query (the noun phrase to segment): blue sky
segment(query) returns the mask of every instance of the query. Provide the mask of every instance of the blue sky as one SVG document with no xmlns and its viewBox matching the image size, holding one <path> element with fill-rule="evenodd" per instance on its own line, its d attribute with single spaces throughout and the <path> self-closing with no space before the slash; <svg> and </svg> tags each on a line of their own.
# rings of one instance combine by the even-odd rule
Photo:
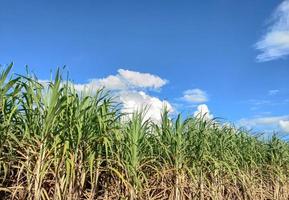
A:
<svg viewBox="0 0 289 200">
<path fill-rule="evenodd" d="M 289 43 L 289 1 L 265 0 L 247 0 L 169 1 L 165 0 L 141 1 L 41 1 L 32 1 L 0 0 L 0 64 L 4 66 L 13 61 L 15 73 L 25 73 L 25 64 L 43 80 L 49 79 L 51 70 L 55 70 L 57 66 L 66 65 L 71 78 L 78 87 L 108 85 L 120 95 L 126 109 L 141 104 L 153 104 L 152 114 L 156 112 L 162 102 L 169 104 L 174 112 L 180 112 L 184 114 L 194 114 L 198 111 L 209 111 L 211 115 L 251 128 L 255 130 L 289 132 Z"/>
</svg>

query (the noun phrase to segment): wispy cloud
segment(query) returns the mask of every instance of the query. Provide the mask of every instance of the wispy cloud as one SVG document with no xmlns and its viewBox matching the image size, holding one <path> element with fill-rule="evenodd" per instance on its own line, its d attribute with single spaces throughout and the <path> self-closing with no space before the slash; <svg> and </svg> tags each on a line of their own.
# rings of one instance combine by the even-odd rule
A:
<svg viewBox="0 0 289 200">
<path fill-rule="evenodd" d="M 270 90 L 268 91 L 268 95 L 273 96 L 279 93 L 281 91 L 277 89 L 273 89 L 275 90 Z"/>
<path fill-rule="evenodd" d="M 268 28 L 268 29 L 267 33 L 263 36 L 261 40 L 256 43 L 256 49 L 260 50 L 261 52 L 257 57 L 257 61 L 263 62 L 277 59 L 286 57 L 289 53 L 289 0 L 285 0 L 278 6 L 273 15 L 271 18 L 271 24 Z"/>
<path fill-rule="evenodd" d="M 250 128 L 262 128 L 263 130 L 267 130 L 269 129 L 274 130 L 278 130 L 285 133 L 289 133 L 289 115 L 281 115 L 283 116 L 278 116 L 260 117 L 250 118 L 246 118 L 239 120 L 238 124 L 243 127 Z"/>
<path fill-rule="evenodd" d="M 188 102 L 193 103 L 203 103 L 208 101 L 208 96 L 206 92 L 200 89 L 196 88 L 197 89 L 186 90 L 183 94 L 183 95 L 182 99 Z"/>
<path fill-rule="evenodd" d="M 269 100 L 263 99 L 251 99 L 247 101 L 245 101 L 245 102 L 255 106 L 272 105 L 271 104 L 273 103 Z"/>
</svg>

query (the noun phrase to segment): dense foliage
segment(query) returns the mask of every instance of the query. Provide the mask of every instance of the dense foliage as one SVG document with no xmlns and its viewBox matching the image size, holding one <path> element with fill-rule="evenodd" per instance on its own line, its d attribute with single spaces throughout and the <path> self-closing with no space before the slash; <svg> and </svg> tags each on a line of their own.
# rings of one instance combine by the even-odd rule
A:
<svg viewBox="0 0 289 200">
<path fill-rule="evenodd" d="M 289 199 L 289 144 L 275 137 L 267 141 L 261 140 L 244 131 L 200 118 L 189 117 L 183 120 L 180 115 L 172 119 L 168 116 L 168 112 L 164 109 L 161 123 L 154 123 L 149 120 L 144 120 L 144 112 L 136 112 L 127 120 L 123 120 L 123 113 L 119 111 L 120 105 L 116 104 L 108 93 L 100 90 L 92 95 L 83 95 L 75 91 L 68 82 L 62 81 L 58 71 L 54 80 L 47 86 L 43 86 L 32 76 L 28 74 L 24 76 L 9 76 L 11 65 L 0 73 L 0 199 L 73 199 L 210 199 Z"/>
</svg>

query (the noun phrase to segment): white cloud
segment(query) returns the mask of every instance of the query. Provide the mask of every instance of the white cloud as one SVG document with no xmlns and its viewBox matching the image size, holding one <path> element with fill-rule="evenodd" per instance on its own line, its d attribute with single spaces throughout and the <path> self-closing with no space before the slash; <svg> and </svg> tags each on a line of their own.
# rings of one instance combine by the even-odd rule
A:
<svg viewBox="0 0 289 200">
<path fill-rule="evenodd" d="M 194 117 L 201 118 L 208 120 L 213 119 L 213 115 L 212 114 L 211 115 L 208 107 L 206 104 L 202 104 L 197 106 L 197 109 L 194 113 Z"/>
<path fill-rule="evenodd" d="M 99 85 L 107 88 L 108 89 L 114 90 L 121 89 L 119 90 L 123 89 L 126 89 L 127 87 L 127 86 L 124 81 L 124 80 L 121 79 L 121 77 L 112 75 L 110 75 L 107 77 L 102 79 L 94 80 L 96 84 L 100 84 Z"/>
<path fill-rule="evenodd" d="M 264 35 L 262 39 L 256 43 L 256 48 L 262 52 L 257 56 L 257 60 L 261 62 L 273 60 L 286 57 L 289 53 L 289 0 L 285 0 L 276 9 L 272 18 L 272 23 L 268 30 L 268 32 Z"/>
<path fill-rule="evenodd" d="M 278 124 L 280 120 L 283 120 L 288 118 L 288 116 L 274 116 L 272 117 L 260 117 L 248 119 L 242 119 L 240 120 L 240 124 L 244 126 L 251 127 L 259 125 L 267 125 Z"/>
<path fill-rule="evenodd" d="M 203 103 L 208 101 L 207 93 L 204 91 L 200 89 L 192 89 L 190 90 L 186 90 L 184 93 L 183 99 L 188 102 L 195 103 Z"/>
<path fill-rule="evenodd" d="M 159 98 L 151 96 L 142 91 L 127 91 L 119 93 L 119 97 L 120 101 L 123 105 L 122 111 L 129 114 L 135 111 L 140 111 L 144 109 L 145 109 L 146 113 L 144 117 L 146 121 L 149 117 L 152 121 L 156 122 L 160 122 L 161 118 L 161 113 L 164 107 L 166 107 L 167 108 L 169 112 L 173 112 L 173 108 L 169 102 L 164 100 L 160 100 Z"/>
<path fill-rule="evenodd" d="M 94 92 L 103 87 L 114 92 L 115 95 L 118 96 L 118 100 L 122 105 L 122 111 L 129 114 L 127 115 L 130 117 L 132 112 L 136 111 L 140 111 L 145 108 L 146 113 L 144 117 L 146 119 L 150 118 L 153 122 L 159 122 L 161 119 L 161 113 L 165 105 L 170 113 L 174 110 L 172 106 L 168 101 L 162 100 L 156 97 L 151 96 L 147 94 L 141 90 L 148 89 L 159 89 L 167 83 L 167 80 L 162 79 L 155 75 L 147 73 L 142 73 L 134 71 L 119 69 L 117 75 L 110 75 L 104 78 L 91 79 L 88 83 L 80 84 L 72 84 L 77 92 L 83 92 L 87 93 Z M 44 80 L 43 82 L 48 82 Z"/>
<path fill-rule="evenodd" d="M 279 125 L 284 132 L 289 133 L 289 120 L 280 120 L 279 123 Z"/>
<path fill-rule="evenodd" d="M 127 82 L 129 86 L 140 88 L 149 88 L 158 89 L 165 85 L 167 82 L 167 80 L 162 79 L 159 77 L 158 76 L 147 73 L 142 73 L 134 71 L 119 69 L 118 71 L 119 75 L 123 80 Z"/>
<path fill-rule="evenodd" d="M 45 87 L 49 85 L 48 84 L 51 82 L 48 80 L 44 79 L 40 79 L 36 81 L 41 84 L 41 85 Z"/>
<path fill-rule="evenodd" d="M 268 93 L 270 96 L 273 96 L 279 93 L 280 91 L 276 89 L 272 90 L 269 90 Z"/>
<path fill-rule="evenodd" d="M 250 128 L 258 128 L 276 130 L 274 131 L 278 130 L 284 132 L 289 132 L 289 115 L 283 115 L 281 116 L 275 116 L 265 117 L 247 118 L 241 119 L 238 124 L 243 127 Z"/>
<path fill-rule="evenodd" d="M 136 111 L 140 111 L 145 109 L 146 113 L 144 117 L 146 121 L 149 117 L 153 122 L 159 122 L 161 119 L 161 112 L 165 106 L 171 114 L 174 110 L 173 107 L 168 101 L 162 100 L 157 97 L 151 96 L 147 94 L 141 90 L 148 89 L 159 89 L 167 83 L 168 81 L 159 77 L 159 76 L 148 73 L 143 73 L 129 70 L 119 69 L 117 75 L 110 75 L 104 78 L 91 79 L 89 82 L 81 84 L 77 83 L 68 83 L 74 86 L 76 91 L 80 92 L 84 92 L 89 94 L 94 92 L 103 87 L 114 92 L 119 102 L 122 103 L 122 111 L 129 114 L 127 115 L 131 117 L 130 113 Z M 42 85 L 46 86 L 50 81 L 46 80 L 38 80 Z"/>
<path fill-rule="evenodd" d="M 167 80 L 163 79 L 162 79 L 158 76 L 152 74 L 146 73 L 142 73 L 134 71 L 119 69 L 118 74 L 114 75 L 110 75 L 104 78 L 100 79 L 91 79 L 88 83 L 82 84 L 74 84 L 77 91 L 94 91 L 98 89 L 103 87 L 109 90 L 119 90 L 140 89 L 159 89 L 167 83 Z"/>
<path fill-rule="evenodd" d="M 75 89 L 78 91 L 95 91 L 103 87 L 109 90 L 122 90 L 127 89 L 128 86 L 125 83 L 119 76 L 109 75 L 108 77 L 101 79 L 91 79 L 88 83 L 82 84 L 74 84 Z"/>
</svg>

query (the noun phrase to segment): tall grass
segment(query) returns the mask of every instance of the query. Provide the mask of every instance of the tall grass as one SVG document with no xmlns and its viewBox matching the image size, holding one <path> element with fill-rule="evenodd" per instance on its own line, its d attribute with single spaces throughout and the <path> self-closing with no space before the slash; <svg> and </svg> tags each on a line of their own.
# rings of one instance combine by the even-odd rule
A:
<svg viewBox="0 0 289 200">
<path fill-rule="evenodd" d="M 174 120 L 169 117 L 168 111 L 164 108 L 161 123 L 154 123 L 144 118 L 145 111 L 134 112 L 128 120 L 123 120 L 124 113 L 120 113 L 120 106 L 114 100 L 110 94 L 102 90 L 90 95 L 86 95 L 76 92 L 69 82 L 63 81 L 58 70 L 56 74 L 54 80 L 45 87 L 29 74 L 23 76 L 15 76 L 9 75 L 12 64 L 1 71 L 0 78 L 0 199 L 53 199 L 62 200 L 69 199 L 73 200 L 78 199 L 173 199 L 177 200 L 186 199 L 289 199 L 289 147 L 288 143 L 275 137 L 265 141 L 252 136 L 249 132 L 220 124 L 214 120 L 210 121 L 192 117 L 182 119 L 179 114 Z"/>
</svg>

